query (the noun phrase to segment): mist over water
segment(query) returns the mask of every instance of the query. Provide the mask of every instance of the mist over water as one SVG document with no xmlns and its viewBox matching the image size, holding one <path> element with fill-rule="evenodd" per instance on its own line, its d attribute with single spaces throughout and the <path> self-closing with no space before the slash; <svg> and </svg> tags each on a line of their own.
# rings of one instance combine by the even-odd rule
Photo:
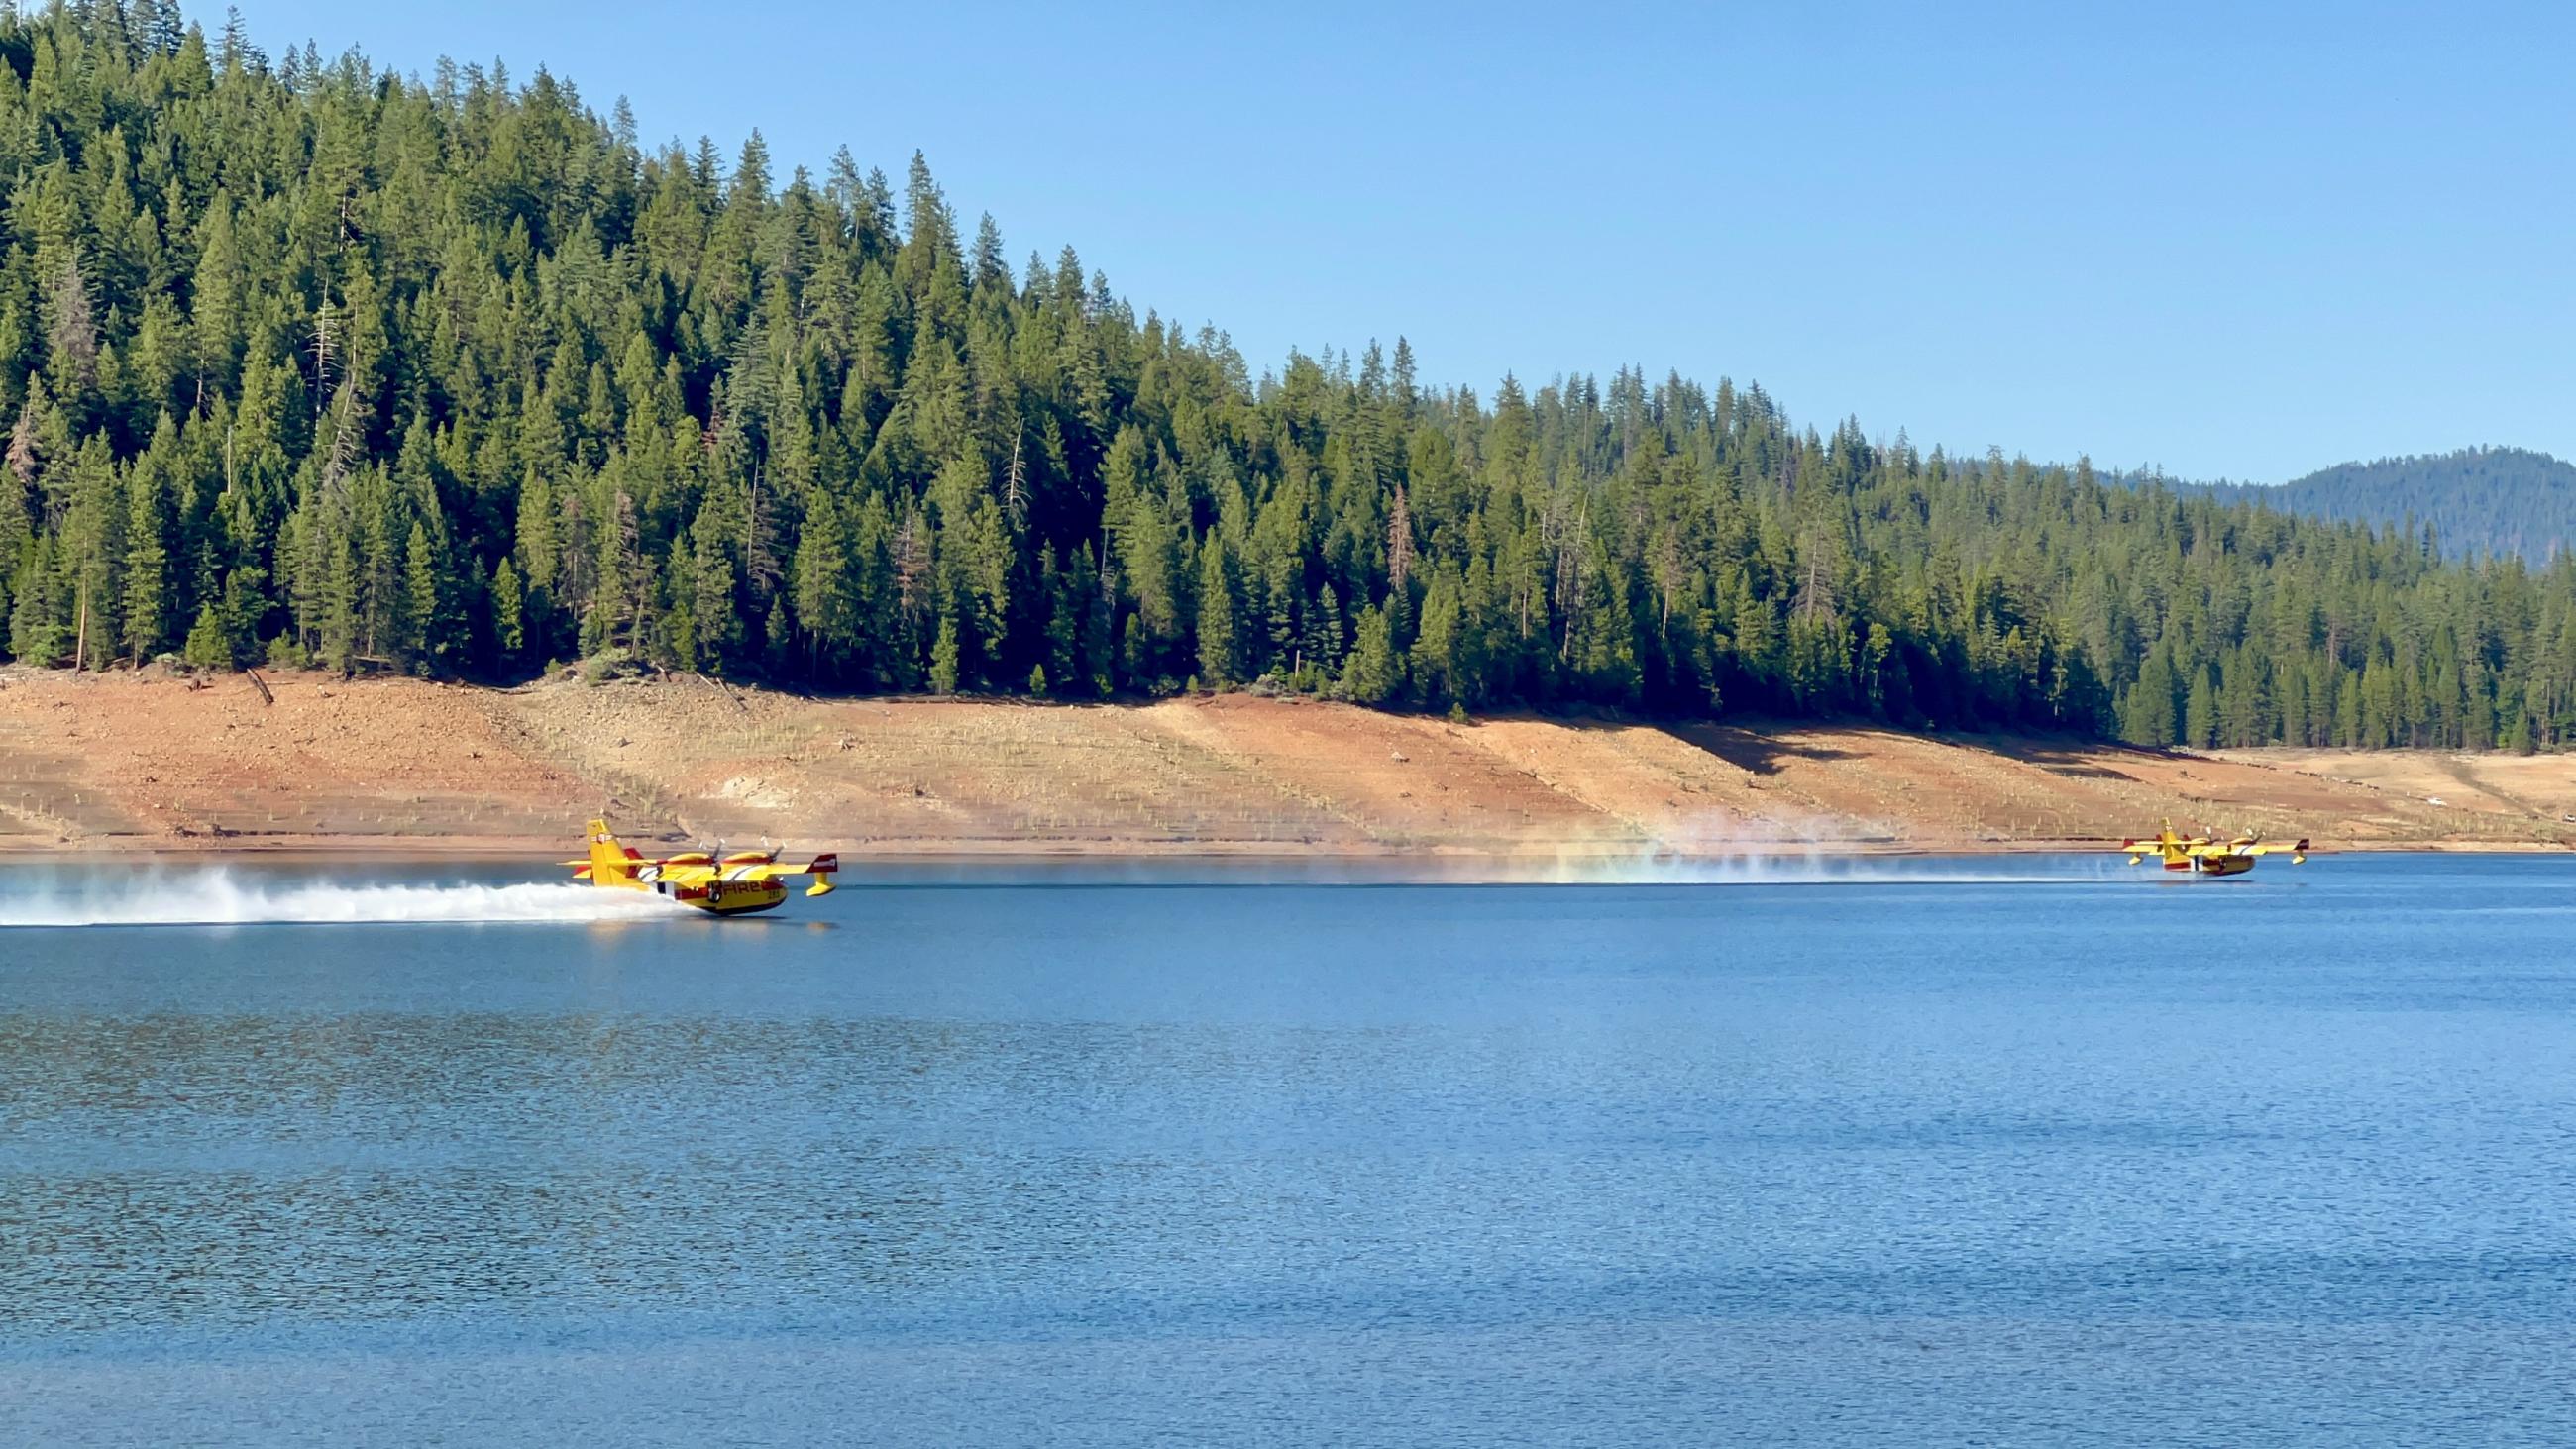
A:
<svg viewBox="0 0 2576 1449">
<path fill-rule="evenodd" d="M 1789 850 L 1767 847 L 1730 853 L 1643 850 L 1626 854 L 1561 856 L 1535 878 L 1546 883 L 1620 885 L 1787 886 L 1796 885 L 2068 885 L 2120 880 L 2125 869 L 2121 859 L 2074 855 L 1970 857 L 1857 856 L 1826 845 L 1810 849 Z"/>
<path fill-rule="evenodd" d="M 274 876 L 222 867 L 133 868 L 108 865 L 96 869 L 44 868 L 0 886 L 0 928 L 183 925 L 554 922 L 671 918 L 687 909 L 656 895 L 565 883 L 419 883 L 340 881 L 303 874 Z"/>
</svg>

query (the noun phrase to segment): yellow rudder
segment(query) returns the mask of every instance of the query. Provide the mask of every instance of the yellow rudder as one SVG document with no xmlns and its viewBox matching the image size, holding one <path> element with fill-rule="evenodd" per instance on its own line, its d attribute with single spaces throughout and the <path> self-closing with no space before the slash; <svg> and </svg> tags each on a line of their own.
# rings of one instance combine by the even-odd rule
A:
<svg viewBox="0 0 2576 1449">
<path fill-rule="evenodd" d="M 590 877 L 594 885 L 611 886 L 628 886 L 633 884 L 634 863 L 604 820 L 594 819 L 588 823 L 588 845 L 590 861 Z"/>
<path fill-rule="evenodd" d="M 804 893 L 809 897 L 819 897 L 830 894 L 834 890 L 833 877 L 838 871 L 837 853 L 825 853 L 814 858 L 805 869 L 812 878 L 812 883 Z"/>
</svg>

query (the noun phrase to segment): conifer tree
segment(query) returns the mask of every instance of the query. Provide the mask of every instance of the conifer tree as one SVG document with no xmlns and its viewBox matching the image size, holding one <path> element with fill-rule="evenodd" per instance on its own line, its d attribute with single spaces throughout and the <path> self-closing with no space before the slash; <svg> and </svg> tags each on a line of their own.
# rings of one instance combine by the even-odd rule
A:
<svg viewBox="0 0 2576 1449">
<path fill-rule="evenodd" d="M 1372 605 L 1362 610 L 1355 629 L 1355 643 L 1342 674 L 1342 688 L 1354 702 L 1373 705 L 1382 704 L 1394 698 L 1402 686 L 1401 664 L 1392 639 L 1391 624 L 1385 611 Z"/>
<path fill-rule="evenodd" d="M 137 465 L 127 479 L 128 511 L 123 577 L 123 636 L 128 655 L 138 665 L 161 648 L 168 625 L 168 560 L 164 537 L 166 524 L 157 468 Z"/>
<path fill-rule="evenodd" d="M 493 603 L 495 642 L 504 663 L 517 660 L 526 646 L 525 595 L 518 574 L 509 557 L 503 556 L 495 567 L 491 591 Z"/>
<path fill-rule="evenodd" d="M 23 555 L 12 592 L 13 602 L 10 618 L 10 653 L 20 661 L 41 665 L 62 663 L 68 651 L 68 634 L 65 613 L 60 600 L 60 578 L 55 547 L 50 536 L 39 536 Z"/>
<path fill-rule="evenodd" d="M 231 668 L 235 662 L 225 635 L 219 611 L 212 602 L 202 606 L 186 637 L 182 652 L 182 659 L 193 668 L 211 669 Z"/>
<path fill-rule="evenodd" d="M 1203 551 L 1196 629 L 1200 678 L 1209 688 L 1223 689 L 1237 680 L 1233 590 L 1222 539 L 1213 537 Z"/>
<path fill-rule="evenodd" d="M 2217 744 L 2220 729 L 2219 710 L 2211 672 L 2205 665 L 2196 676 L 2189 692 L 2185 713 L 2184 742 L 2196 748 L 2210 748 Z"/>
<path fill-rule="evenodd" d="M 402 651 L 405 661 L 417 672 L 434 672 L 445 649 L 445 603 L 433 541 L 424 523 L 414 522 L 405 549 L 405 586 L 402 619 L 406 633 Z"/>
<path fill-rule="evenodd" d="M 960 648 L 958 624 L 954 613 L 943 610 L 940 616 L 930 673 L 931 687 L 936 694 L 952 694 L 957 690 L 960 680 Z"/>
</svg>

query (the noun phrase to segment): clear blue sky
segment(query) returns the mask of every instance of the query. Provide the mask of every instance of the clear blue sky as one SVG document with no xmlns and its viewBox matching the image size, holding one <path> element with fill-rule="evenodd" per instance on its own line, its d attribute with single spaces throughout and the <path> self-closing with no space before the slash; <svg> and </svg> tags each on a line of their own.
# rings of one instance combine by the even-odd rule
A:
<svg viewBox="0 0 2576 1449">
<path fill-rule="evenodd" d="M 2564 5 L 1835 5 L 856 5 L 787 0 L 763 6 L 468 0 L 404 7 L 240 0 L 261 44 L 356 45 L 397 71 L 502 57 L 522 81 L 542 62 L 601 112 L 628 95 L 646 141 L 713 135 L 728 155 L 759 126 L 782 176 L 843 144 L 896 178 L 919 147 L 965 221 L 990 210 L 1016 259 L 1070 242 L 1141 308 L 1229 329 L 1258 372 L 1286 353 L 1410 335 L 1426 381 L 1474 384 L 1625 365 L 1763 383 L 1797 418 L 1825 427 L 1844 414 L 1918 442 L 2274 482 L 2339 460 L 2503 442 L 2576 456 L 2576 143 L 2564 73 L 2576 22 Z"/>
</svg>

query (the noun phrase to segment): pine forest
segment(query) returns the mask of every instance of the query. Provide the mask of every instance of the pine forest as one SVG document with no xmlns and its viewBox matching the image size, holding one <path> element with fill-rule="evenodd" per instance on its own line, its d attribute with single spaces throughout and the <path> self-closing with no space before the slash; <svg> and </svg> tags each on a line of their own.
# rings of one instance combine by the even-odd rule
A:
<svg viewBox="0 0 2576 1449">
<path fill-rule="evenodd" d="M 1410 710 L 1604 708 L 1662 717 L 1852 717 L 1927 728 L 2110 736 L 2142 744 L 2548 747 L 2576 739 L 2576 560 L 2447 560 L 2430 534 L 2271 512 L 2242 497 L 2138 485 L 2004 455 L 1954 456 L 1846 422 L 1803 427 L 1758 387 L 1625 371 L 1471 389 L 1421 379 L 1406 341 L 1251 363 L 1218 331 L 1139 312 L 1071 247 L 1014 258 L 992 216 L 965 223 L 916 153 L 898 183 L 842 151 L 811 173 L 748 143 L 647 146 L 622 101 L 601 114 L 562 78 L 446 64 L 422 79 L 304 48 L 265 55 L 236 19 L 209 30 L 165 0 L 104 1 L 0 19 L 0 422 L 0 607 L 7 654 L 23 665 L 110 669 L 174 654 L 194 665 L 298 664 L 514 683 L 562 663 L 699 671 L 833 692 L 982 692 L 1083 700 L 1252 687 Z"/>
</svg>

